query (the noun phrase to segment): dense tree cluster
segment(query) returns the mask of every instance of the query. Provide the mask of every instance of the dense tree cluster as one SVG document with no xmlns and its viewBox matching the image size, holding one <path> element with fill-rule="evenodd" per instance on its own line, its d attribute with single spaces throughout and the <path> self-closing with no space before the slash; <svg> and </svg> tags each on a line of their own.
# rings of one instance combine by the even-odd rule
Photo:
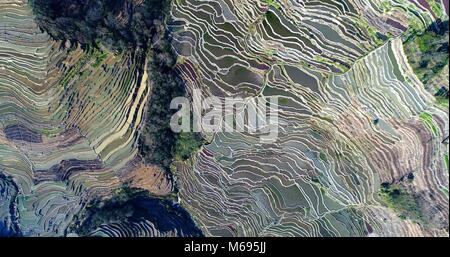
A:
<svg viewBox="0 0 450 257">
<path fill-rule="evenodd" d="M 405 51 L 408 57 L 410 63 L 415 72 L 424 84 L 426 84 L 448 64 L 449 58 L 449 44 L 448 40 L 449 34 L 449 20 L 444 21 L 438 20 L 433 23 L 424 31 L 418 34 L 412 35 L 405 43 Z"/>
<path fill-rule="evenodd" d="M 155 33 L 154 20 L 162 21 L 164 19 L 169 7 L 170 1 L 166 0 L 97 0 L 30 0 L 36 16 L 37 24 L 53 37 L 60 40 L 70 40 L 79 42 L 83 44 L 89 44 L 99 41 L 110 48 L 118 50 L 137 48 L 146 48 L 147 44 Z"/>
<path fill-rule="evenodd" d="M 406 188 L 400 184 L 391 184 L 383 183 L 379 193 L 380 198 L 387 206 L 397 212 L 400 218 L 404 219 L 408 218 L 417 222 L 424 222 L 425 220 L 419 203 L 416 199 L 414 195 L 409 192 Z"/>
<path fill-rule="evenodd" d="M 152 91 L 148 108 L 145 125 L 141 135 L 140 150 L 141 154 L 147 162 L 158 164 L 168 170 L 173 160 L 186 160 L 203 145 L 203 140 L 200 134 L 196 133 L 187 133 L 177 134 L 172 131 L 170 125 L 171 116 L 175 114 L 176 110 L 170 110 L 170 104 L 173 98 L 186 95 L 185 85 L 182 79 L 174 67 L 177 57 L 171 46 L 167 32 L 163 26 L 158 26 L 158 31 L 155 35 L 150 58 L 148 63 L 150 80 Z"/>
<path fill-rule="evenodd" d="M 171 53 L 171 48 L 169 43 L 165 38 L 160 38 L 154 48 L 152 53 L 151 63 L 148 64 L 149 70 L 149 74 L 152 92 L 147 110 L 145 125 L 142 132 L 141 141 L 139 145 L 141 154 L 147 162 L 159 164 L 168 169 L 173 158 L 173 146 L 176 144 L 177 136 L 170 128 L 170 122 L 171 116 L 175 113 L 170 108 L 170 102 L 176 97 L 185 95 L 185 87 L 181 78 L 172 67 L 176 61 L 175 55 Z"/>
</svg>

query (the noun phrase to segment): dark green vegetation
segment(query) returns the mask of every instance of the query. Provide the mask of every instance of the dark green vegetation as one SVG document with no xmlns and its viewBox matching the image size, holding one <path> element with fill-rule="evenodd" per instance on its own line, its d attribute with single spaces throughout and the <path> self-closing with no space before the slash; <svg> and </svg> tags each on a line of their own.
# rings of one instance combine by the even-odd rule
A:
<svg viewBox="0 0 450 257">
<path fill-rule="evenodd" d="M 204 143 L 203 139 L 199 133 L 184 133 L 184 132 L 177 135 L 177 139 L 173 152 L 176 161 L 177 160 L 184 161 L 188 159 L 192 156 L 192 154 L 198 151 Z"/>
<path fill-rule="evenodd" d="M 181 159 L 188 159 L 203 143 L 202 137 L 197 133 L 178 134 L 173 132 L 170 126 L 171 117 L 175 114 L 177 110 L 170 110 L 170 104 L 173 98 L 180 96 L 186 96 L 185 85 L 174 66 L 176 63 L 177 57 L 170 44 L 170 38 L 167 31 L 161 32 L 161 30 L 158 34 L 149 59 L 149 75 L 152 87 L 152 91 L 147 111 L 144 128 L 141 135 L 139 147 L 142 156 L 146 162 L 160 165 L 168 170 L 173 160 L 181 156 Z"/>
<path fill-rule="evenodd" d="M 131 49 L 137 47 L 145 49 L 156 31 L 155 21 L 163 21 L 171 2 L 167 0 L 147 0 L 143 1 L 123 0 L 31 0 L 32 7 L 36 16 L 36 20 L 40 27 L 56 39 L 63 40 L 69 40 L 79 42 L 83 44 L 91 44 L 98 41 L 112 49 L 120 50 Z"/>
<path fill-rule="evenodd" d="M 442 86 L 435 95 L 436 101 L 438 105 L 445 109 L 448 109 L 449 107 L 449 90 L 444 86 Z"/>
<path fill-rule="evenodd" d="M 325 153 L 321 152 L 320 151 L 319 157 L 322 161 L 327 162 L 328 160 L 327 155 Z"/>
<path fill-rule="evenodd" d="M 122 188 L 111 198 L 106 200 L 96 199 L 89 203 L 86 209 L 77 217 L 76 222 L 70 227 L 68 232 L 74 232 L 81 236 L 88 236 L 94 231 L 102 225 L 136 223 L 146 221 L 151 221 L 160 232 L 178 231 L 191 236 L 202 236 L 202 232 L 198 229 L 188 213 L 178 205 L 173 203 L 172 200 L 161 199 L 152 197 L 146 192 L 138 189 Z"/>
<path fill-rule="evenodd" d="M 395 184 L 391 185 L 384 183 L 381 188 L 379 194 L 381 199 L 388 207 L 392 209 L 398 214 L 400 218 L 404 219 L 408 218 L 415 221 L 424 221 L 423 216 L 418 201 L 409 193 L 405 187 L 399 184 Z"/>
<path fill-rule="evenodd" d="M 92 65 L 93 68 L 96 68 L 101 65 L 106 58 L 107 58 L 108 54 L 101 51 L 96 51 L 94 56 L 95 60 L 95 61 Z"/>
<path fill-rule="evenodd" d="M 410 63 L 415 72 L 424 84 L 425 84 L 436 74 L 442 70 L 449 61 L 449 25 L 448 20 L 443 22 L 439 20 L 432 24 L 424 31 L 420 34 L 414 35 L 408 38 L 404 44 L 405 51 L 408 57 Z"/>
</svg>

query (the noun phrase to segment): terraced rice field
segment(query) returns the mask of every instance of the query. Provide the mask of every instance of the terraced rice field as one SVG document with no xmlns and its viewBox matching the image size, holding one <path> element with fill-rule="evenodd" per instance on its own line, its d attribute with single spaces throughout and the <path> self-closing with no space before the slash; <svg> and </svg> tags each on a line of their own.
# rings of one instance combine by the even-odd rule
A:
<svg viewBox="0 0 450 257">
<path fill-rule="evenodd" d="M 149 92 L 145 74 L 139 74 L 133 64 L 133 57 L 108 53 L 98 53 L 91 49 L 78 48 L 68 52 L 68 45 L 54 41 L 37 27 L 30 8 L 24 1 L 0 1 L 1 34 L 0 45 L 0 113 L 0 169 L 2 174 L 13 178 L 15 183 L 20 190 L 14 205 L 15 212 L 20 214 L 20 228 L 23 235 L 63 235 L 68 226 L 85 203 L 91 198 L 109 194 L 120 186 L 123 175 L 122 169 L 132 170 L 138 167 L 138 159 L 136 146 L 138 129 L 142 119 L 142 114 Z M 171 188 L 170 182 L 162 179 L 162 184 L 169 183 L 169 192 Z M 12 225 L 15 221 L 10 221 L 6 226 Z"/>
<path fill-rule="evenodd" d="M 268 144 L 261 143 L 259 134 L 243 132 L 220 132 L 204 134 L 207 142 L 189 161 L 173 161 L 171 175 L 156 166 L 144 164 L 138 150 L 152 88 L 147 67 L 139 69 L 135 56 L 105 48 L 82 47 L 73 42 L 56 41 L 37 26 L 31 7 L 26 0 L 0 0 L 0 234 L 17 233 L 26 236 L 76 236 L 71 229 L 91 201 L 114 194 L 125 184 L 145 190 L 159 197 L 170 197 L 176 194 L 174 208 L 187 210 L 181 216 L 191 216 L 200 231 L 167 214 L 174 227 L 154 225 L 163 219 L 161 203 L 146 200 L 141 203 L 130 201 L 132 205 L 147 206 L 149 217 L 136 222 L 116 222 L 101 224 L 87 234 L 98 236 L 184 236 L 195 234 L 210 236 L 448 236 L 449 196 L 448 150 L 449 110 L 438 103 L 434 89 L 442 85 L 448 87 L 448 64 L 428 87 L 418 78 L 410 64 L 404 48 L 405 38 L 414 31 L 424 30 L 439 17 L 449 20 L 443 1 L 371 0 L 316 1 L 312 0 L 176 0 L 172 2 L 168 24 L 178 58 L 176 68 L 185 82 L 188 94 L 200 89 L 204 97 L 279 97 L 278 141 Z M 405 193 L 414 196 L 414 206 L 403 209 L 379 193 L 388 185 L 401 185 Z M 409 216 L 412 207 L 420 216 Z"/>
<path fill-rule="evenodd" d="M 437 108 L 434 104 L 434 98 L 415 76 L 403 51 L 401 36 L 409 26 L 425 26 L 432 18 L 429 12 L 418 11 L 417 4 L 404 1 L 276 1 L 276 6 L 259 1 L 176 1 L 172 12 L 177 50 L 184 58 L 180 67 L 191 90 L 200 88 L 206 95 L 247 97 L 255 95 L 278 96 L 285 100 L 280 102 L 280 139 L 272 145 L 259 145 L 257 135 L 217 133 L 198 155 L 193 165 L 179 164 L 182 204 L 192 213 L 208 236 L 409 236 L 442 235 L 448 233 L 448 193 L 448 174 L 442 160 L 449 147 L 441 142 L 448 133 L 448 111 Z M 416 176 L 410 187 L 428 204 L 435 221 L 443 221 L 440 228 L 430 228 L 398 217 L 391 209 L 384 207 L 378 195 L 381 183 L 398 181 L 411 172 Z M 433 129 L 421 120 L 421 113 L 428 113 Z M 375 32 L 390 35 L 382 41 Z"/>
</svg>

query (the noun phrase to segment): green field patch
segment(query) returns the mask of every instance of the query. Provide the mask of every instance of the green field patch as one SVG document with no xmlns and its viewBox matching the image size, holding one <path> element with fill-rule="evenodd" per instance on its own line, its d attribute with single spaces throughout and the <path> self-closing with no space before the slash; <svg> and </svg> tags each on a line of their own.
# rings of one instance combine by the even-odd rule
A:
<svg viewBox="0 0 450 257">
<path fill-rule="evenodd" d="M 270 7 L 272 7 L 276 9 L 280 9 L 281 7 L 281 5 L 274 0 L 261 0 Z"/>
<path fill-rule="evenodd" d="M 449 190 L 447 188 L 443 188 L 441 189 L 443 193 L 447 196 L 448 199 L 449 195 Z"/>
<path fill-rule="evenodd" d="M 282 97 L 280 98 L 279 99 L 279 103 L 283 105 L 287 105 L 289 103 L 289 99 L 287 98 Z"/>
<path fill-rule="evenodd" d="M 93 56 L 93 57 L 95 61 L 90 65 L 94 68 L 96 68 L 100 66 L 108 56 L 108 53 L 105 53 L 101 51 L 96 51 Z"/>
<path fill-rule="evenodd" d="M 431 129 L 432 133 L 435 135 L 439 134 L 438 133 L 438 129 L 434 123 L 433 119 L 431 114 L 424 112 L 422 112 L 419 116 L 420 120 L 425 123 L 426 126 Z"/>
<path fill-rule="evenodd" d="M 444 163 L 448 173 L 449 171 L 449 155 L 447 154 L 445 155 L 444 156 Z"/>
<path fill-rule="evenodd" d="M 436 99 L 436 105 L 441 108 L 446 109 L 448 110 L 449 108 L 449 98 L 444 97 L 440 96 L 437 96 Z"/>
<path fill-rule="evenodd" d="M 426 0 L 428 3 L 433 13 L 438 17 L 442 17 L 444 14 L 444 10 L 443 10 L 441 5 L 436 2 L 436 0 Z"/>
<path fill-rule="evenodd" d="M 52 138 L 56 136 L 61 132 L 60 129 L 56 128 L 43 128 L 41 131 L 41 133 L 45 136 L 49 138 Z"/>
<path fill-rule="evenodd" d="M 93 54 L 95 50 L 92 50 L 92 48 L 87 48 L 89 49 L 86 49 L 84 53 L 85 53 L 83 57 L 77 62 L 67 71 L 65 75 L 61 80 L 60 84 L 61 84 L 65 89 L 71 80 L 77 75 L 78 75 L 82 74 L 81 70 L 85 65 L 92 57 L 92 53 Z"/>
</svg>

